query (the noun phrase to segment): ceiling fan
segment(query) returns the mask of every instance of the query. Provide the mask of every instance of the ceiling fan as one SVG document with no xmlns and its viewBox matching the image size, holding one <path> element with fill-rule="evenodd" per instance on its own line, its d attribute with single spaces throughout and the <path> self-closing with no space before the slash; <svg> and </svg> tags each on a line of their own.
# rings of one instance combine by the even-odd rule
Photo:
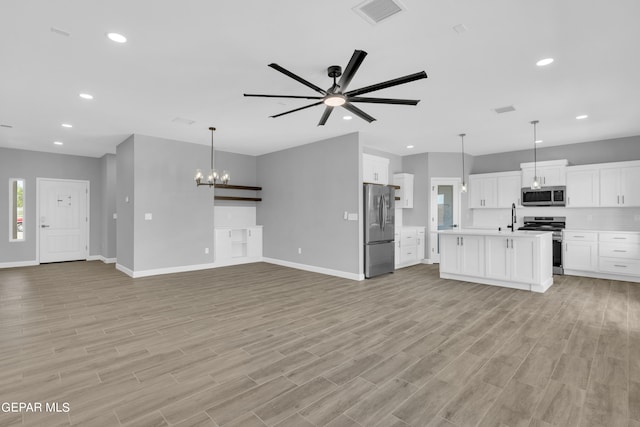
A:
<svg viewBox="0 0 640 427">
<path fill-rule="evenodd" d="M 420 100 L 361 97 L 360 95 L 426 78 L 427 74 L 423 71 L 354 90 L 346 91 L 349 84 L 366 56 L 367 52 L 360 50 L 355 50 L 344 72 L 340 66 L 335 65 L 328 67 L 328 76 L 333 78 L 333 84 L 329 89 L 325 90 L 291 72 L 277 64 L 271 62 L 268 66 L 288 76 L 321 94 L 322 96 L 271 95 L 265 94 L 244 94 L 244 96 L 252 97 L 308 99 L 318 100 L 317 102 L 269 117 L 274 118 L 319 105 L 325 104 L 325 110 L 317 126 L 324 125 L 335 107 L 341 106 L 355 115 L 369 122 L 377 120 L 354 105 L 354 103 L 368 103 L 410 105 L 416 105 Z M 340 80 L 335 82 L 339 76 Z"/>
</svg>

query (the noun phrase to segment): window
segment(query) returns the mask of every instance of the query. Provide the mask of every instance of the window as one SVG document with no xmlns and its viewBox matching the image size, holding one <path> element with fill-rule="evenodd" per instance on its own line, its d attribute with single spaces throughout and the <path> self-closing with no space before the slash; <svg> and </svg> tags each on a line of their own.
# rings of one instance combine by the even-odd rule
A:
<svg viewBox="0 0 640 427">
<path fill-rule="evenodd" d="M 9 227 L 10 232 L 9 239 L 11 241 L 25 241 L 25 213 L 24 208 L 25 202 L 24 179 L 11 178 L 9 182 L 9 203 L 10 209 L 9 218 L 10 222 Z"/>
</svg>

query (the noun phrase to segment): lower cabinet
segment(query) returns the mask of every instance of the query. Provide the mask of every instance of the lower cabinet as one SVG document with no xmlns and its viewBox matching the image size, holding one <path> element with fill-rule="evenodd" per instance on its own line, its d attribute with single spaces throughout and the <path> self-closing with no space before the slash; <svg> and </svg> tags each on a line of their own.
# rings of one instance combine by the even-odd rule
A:
<svg viewBox="0 0 640 427">
<path fill-rule="evenodd" d="M 401 268 L 421 263 L 425 256 L 425 227 L 402 227 L 395 233 L 395 268 Z"/>
<path fill-rule="evenodd" d="M 523 237 L 514 238 L 498 236 L 488 236 L 485 238 L 486 262 L 486 277 L 495 279 L 526 283 L 530 283 L 537 280 L 538 271 L 534 267 L 534 257 L 536 253 L 536 239 Z"/>
<path fill-rule="evenodd" d="M 484 245 L 484 237 L 480 236 L 463 236 L 441 235 L 440 240 L 441 249 L 440 268 L 441 272 L 475 276 L 484 276 L 485 264 L 483 243 Z"/>
<path fill-rule="evenodd" d="M 597 271 L 598 267 L 598 234 L 595 232 L 583 232 L 565 231 L 563 234 L 563 268 L 566 270 Z"/>
<path fill-rule="evenodd" d="M 214 254 L 216 264 L 238 264 L 248 262 L 254 262 L 258 260 L 262 257 L 262 226 L 253 226 L 244 228 L 216 228 L 214 234 L 215 239 L 214 246 Z"/>
</svg>

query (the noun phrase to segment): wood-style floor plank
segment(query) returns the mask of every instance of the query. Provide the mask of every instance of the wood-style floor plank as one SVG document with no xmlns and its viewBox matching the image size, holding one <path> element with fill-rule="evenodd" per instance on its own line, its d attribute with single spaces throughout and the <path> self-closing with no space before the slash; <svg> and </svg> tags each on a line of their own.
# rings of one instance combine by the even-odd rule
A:
<svg viewBox="0 0 640 427">
<path fill-rule="evenodd" d="M 0 413 L 0 425 L 94 426 L 327 427 L 600 426 L 640 426 L 640 286 L 634 283 L 555 275 L 555 284 L 544 294 L 440 279 L 437 265 L 417 265 L 368 281 L 358 282 L 262 263 L 135 279 L 130 278 L 101 262 L 72 262 L 0 270 L 0 399 L 4 402 L 68 402 L 69 413 Z"/>
</svg>

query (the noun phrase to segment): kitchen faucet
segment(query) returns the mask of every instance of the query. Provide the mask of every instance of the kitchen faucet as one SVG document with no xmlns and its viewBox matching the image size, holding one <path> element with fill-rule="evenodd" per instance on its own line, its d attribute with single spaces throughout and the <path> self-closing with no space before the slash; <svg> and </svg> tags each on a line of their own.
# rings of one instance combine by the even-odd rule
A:
<svg viewBox="0 0 640 427">
<path fill-rule="evenodd" d="M 510 228 L 513 233 L 515 230 L 515 224 L 517 223 L 516 212 L 516 208 L 515 203 L 512 203 L 511 210 L 511 224 L 506 227 L 509 228 Z"/>
</svg>

